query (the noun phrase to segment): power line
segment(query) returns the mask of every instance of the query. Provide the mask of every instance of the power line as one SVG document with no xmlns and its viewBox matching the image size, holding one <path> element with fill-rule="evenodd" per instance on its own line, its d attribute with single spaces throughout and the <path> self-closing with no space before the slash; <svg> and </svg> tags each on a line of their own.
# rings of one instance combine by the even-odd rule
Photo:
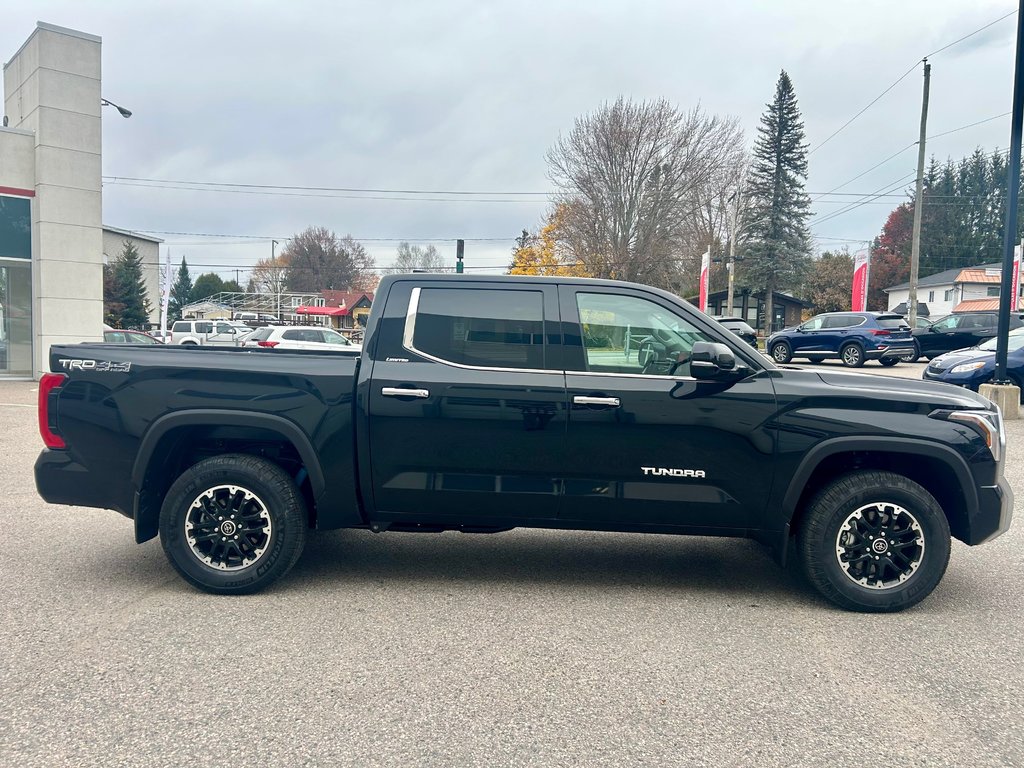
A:
<svg viewBox="0 0 1024 768">
<path fill-rule="evenodd" d="M 176 185 L 189 185 L 211 187 L 227 187 L 249 189 L 261 189 L 317 192 L 362 193 L 393 194 L 428 195 L 475 196 L 501 195 L 512 196 L 548 196 L 553 193 L 546 191 L 474 191 L 399 189 L 344 187 L 299 186 L 286 185 L 207 182 L 207 181 L 156 179 L 121 176 L 102 176 L 103 180 L 114 183 L 133 182 L 145 182 L 153 184 Z"/>
<path fill-rule="evenodd" d="M 1016 14 L 1018 10 L 1014 10 L 1001 17 L 946 45 L 927 55 L 923 58 L 930 58 L 963 41 Z"/>
<path fill-rule="evenodd" d="M 865 200 L 863 201 L 856 201 L 845 208 L 828 214 L 811 225 L 812 228 L 826 222 L 852 211 L 873 200 Z M 893 187 L 882 194 L 888 194 L 903 186 L 912 178 L 916 177 L 916 171 L 903 177 L 896 182 L 892 182 L 878 189 L 878 194 L 888 187 Z"/>
</svg>

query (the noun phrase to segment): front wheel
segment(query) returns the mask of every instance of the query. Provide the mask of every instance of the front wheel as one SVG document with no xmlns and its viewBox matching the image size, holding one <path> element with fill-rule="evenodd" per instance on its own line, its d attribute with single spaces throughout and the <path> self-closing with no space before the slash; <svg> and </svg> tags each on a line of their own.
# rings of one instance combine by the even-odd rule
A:
<svg viewBox="0 0 1024 768">
<path fill-rule="evenodd" d="M 245 594 L 259 591 L 287 573 L 297 560 L 304 546 L 307 524 L 306 504 L 291 477 L 278 466 L 262 458 L 239 454 L 228 454 L 203 460 L 186 470 L 172 485 L 165 498 L 160 515 L 160 537 L 166 555 L 179 574 L 192 585 L 207 592 L 222 594 Z"/>
<path fill-rule="evenodd" d="M 913 606 L 929 595 L 942 578 L 950 555 L 950 533 L 945 514 L 935 499 L 924 487 L 904 476 L 885 471 L 857 471 L 842 477 L 822 489 L 807 507 L 799 532 L 799 549 L 807 577 L 818 591 L 832 602 L 845 609 L 868 612 L 893 612 Z"/>
<path fill-rule="evenodd" d="M 862 348 L 858 344 L 852 343 L 843 347 L 840 351 L 840 357 L 844 366 L 849 367 L 861 367 L 864 363 L 864 353 Z"/>
<path fill-rule="evenodd" d="M 779 364 L 787 364 L 792 358 L 792 352 L 788 344 L 784 342 L 777 342 L 772 345 L 770 349 L 770 353 L 773 360 Z"/>
</svg>

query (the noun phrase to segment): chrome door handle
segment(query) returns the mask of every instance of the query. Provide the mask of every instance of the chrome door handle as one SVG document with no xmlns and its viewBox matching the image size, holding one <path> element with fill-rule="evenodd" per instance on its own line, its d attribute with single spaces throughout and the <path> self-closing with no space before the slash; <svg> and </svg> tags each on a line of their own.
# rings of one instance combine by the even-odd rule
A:
<svg viewBox="0 0 1024 768">
<path fill-rule="evenodd" d="M 409 397 L 425 399 L 430 395 L 429 390 L 425 389 L 399 388 L 395 387 L 383 387 L 380 393 L 384 396 L 393 397 Z"/>
<path fill-rule="evenodd" d="M 612 407 L 620 407 L 620 399 L 615 397 L 573 396 L 573 403 L 580 405 L 596 405 Z"/>
</svg>

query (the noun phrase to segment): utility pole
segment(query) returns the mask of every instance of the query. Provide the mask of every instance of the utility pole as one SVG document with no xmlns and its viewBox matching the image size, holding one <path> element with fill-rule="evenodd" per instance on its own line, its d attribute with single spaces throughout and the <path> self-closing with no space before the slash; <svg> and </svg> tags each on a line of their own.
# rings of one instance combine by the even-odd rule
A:
<svg viewBox="0 0 1024 768">
<path fill-rule="evenodd" d="M 918 303 L 917 296 L 917 286 L 920 256 L 920 239 L 923 198 L 923 180 L 926 146 L 925 148 L 930 76 L 930 65 L 925 57 L 924 62 L 924 76 L 923 97 L 920 128 L 916 187 L 910 270 L 907 321 L 911 328 L 916 327 L 916 320 Z"/>
<path fill-rule="evenodd" d="M 1007 364 L 1009 323 L 1011 309 L 1016 312 L 1019 297 L 1012 295 L 1014 284 L 1012 278 L 1017 225 L 1017 209 L 1021 159 L 1022 127 L 1024 120 L 1024 57 L 1021 50 L 1024 45 L 1024 0 L 1020 0 L 1019 5 L 1016 47 L 1016 62 L 1012 101 L 1010 151 L 1008 162 L 1007 203 L 1004 233 L 1004 256 L 1002 268 L 997 338 L 995 384 L 1011 384 L 1006 372 Z M 1011 391 L 1013 406 L 1009 401 L 1002 403 L 1004 412 L 1016 408 L 1019 396 L 1015 391 Z"/>
<path fill-rule="evenodd" d="M 272 239 L 272 273 L 274 277 L 274 285 L 276 289 L 276 309 L 275 316 L 278 321 L 281 321 L 280 310 L 280 294 L 281 292 L 280 275 L 277 268 L 275 251 L 278 241 Z"/>
<path fill-rule="evenodd" d="M 738 217 L 740 206 L 740 192 L 738 188 L 730 198 L 730 201 L 735 201 L 731 222 L 729 241 L 730 242 L 727 272 L 728 272 L 728 282 L 726 312 L 726 316 L 733 316 L 735 272 L 736 268 L 736 254 L 735 252 L 738 229 Z"/>
<path fill-rule="evenodd" d="M 464 271 L 463 259 L 464 257 L 465 241 L 462 239 L 457 239 L 456 269 L 456 273 L 461 275 Z"/>
</svg>

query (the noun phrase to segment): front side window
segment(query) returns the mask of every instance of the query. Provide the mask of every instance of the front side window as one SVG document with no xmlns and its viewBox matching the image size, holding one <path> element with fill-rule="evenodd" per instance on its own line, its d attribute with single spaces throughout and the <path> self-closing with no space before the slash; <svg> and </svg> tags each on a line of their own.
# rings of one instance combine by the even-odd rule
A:
<svg viewBox="0 0 1024 768">
<path fill-rule="evenodd" d="M 191 328 L 191 323 L 187 321 L 178 321 L 173 324 L 172 329 L 172 333 L 186 333 L 190 332 Z"/>
<path fill-rule="evenodd" d="M 950 316 L 933 324 L 932 328 L 936 330 L 951 330 L 956 328 L 958 321 L 962 319 L 961 317 L 954 316 Z"/>
<path fill-rule="evenodd" d="M 826 318 L 818 316 L 809 320 L 800 326 L 801 329 L 805 331 L 812 331 L 821 329 Z"/>
<path fill-rule="evenodd" d="M 218 323 L 216 326 L 216 332 L 219 334 L 229 334 L 233 333 L 234 329 L 230 324 L 226 323 Z"/>
<path fill-rule="evenodd" d="M 695 342 L 714 340 L 675 313 L 649 300 L 626 295 L 587 293 L 577 293 L 577 301 L 585 355 L 584 362 L 587 371 L 592 372 L 684 376 L 689 375 L 689 356 Z"/>
<path fill-rule="evenodd" d="M 406 338 L 406 346 L 411 345 L 412 350 L 447 362 L 477 367 L 526 369 L 544 369 L 544 339 L 543 295 L 540 291 L 449 288 L 421 288 L 419 294 L 411 340 Z"/>
<path fill-rule="evenodd" d="M 209 334 L 213 332 L 213 324 L 210 322 L 195 322 L 195 333 L 200 334 Z"/>
<path fill-rule="evenodd" d="M 340 334 L 332 330 L 325 329 L 322 331 L 324 338 L 324 342 L 331 345 L 346 346 L 351 345 L 350 341 Z"/>
</svg>

